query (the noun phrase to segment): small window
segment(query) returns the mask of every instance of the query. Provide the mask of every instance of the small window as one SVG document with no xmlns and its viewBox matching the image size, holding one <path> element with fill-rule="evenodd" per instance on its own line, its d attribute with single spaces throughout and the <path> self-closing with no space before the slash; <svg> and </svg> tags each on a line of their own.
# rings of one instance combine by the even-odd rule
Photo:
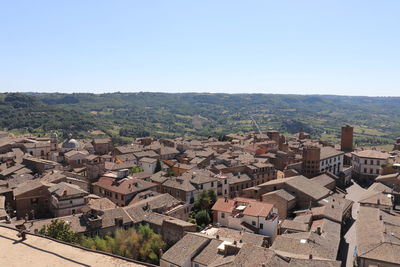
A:
<svg viewBox="0 0 400 267">
<path fill-rule="evenodd" d="M 214 187 L 214 182 L 211 182 L 211 187 Z"/>
<path fill-rule="evenodd" d="M 221 214 L 221 218 L 225 218 L 225 213 L 222 212 Z"/>
<path fill-rule="evenodd" d="M 252 221 L 252 225 L 255 226 L 256 226 L 256 222 L 254 221 Z"/>
<path fill-rule="evenodd" d="M 227 180 L 225 178 L 224 183 L 225 184 L 227 184 Z"/>
<path fill-rule="evenodd" d="M 263 225 L 264 224 L 260 223 L 260 229 L 263 229 Z"/>
</svg>

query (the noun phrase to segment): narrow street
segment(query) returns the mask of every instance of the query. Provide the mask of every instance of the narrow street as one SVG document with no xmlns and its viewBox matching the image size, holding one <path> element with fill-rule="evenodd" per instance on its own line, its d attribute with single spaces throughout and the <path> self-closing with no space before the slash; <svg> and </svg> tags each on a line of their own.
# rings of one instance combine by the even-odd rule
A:
<svg viewBox="0 0 400 267">
<path fill-rule="evenodd" d="M 345 243 L 349 244 L 348 245 L 347 256 L 347 260 L 346 265 L 342 265 L 347 267 L 351 267 L 353 266 L 353 262 L 354 256 L 353 258 L 354 249 L 356 245 L 356 225 L 355 221 L 354 222 L 350 228 L 347 232 L 344 237 Z M 353 218 L 356 220 L 358 215 L 359 205 L 358 201 L 363 193 L 366 189 L 362 188 L 358 184 L 354 182 L 355 183 L 346 190 L 348 194 L 346 195 L 346 199 L 348 199 L 354 201 L 352 213 Z"/>
</svg>

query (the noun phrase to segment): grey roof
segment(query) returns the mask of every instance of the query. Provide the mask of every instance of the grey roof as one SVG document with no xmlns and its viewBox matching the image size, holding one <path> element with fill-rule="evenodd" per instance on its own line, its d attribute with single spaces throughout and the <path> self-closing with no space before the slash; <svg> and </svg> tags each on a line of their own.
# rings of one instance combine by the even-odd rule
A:
<svg viewBox="0 0 400 267">
<path fill-rule="evenodd" d="M 278 190 L 270 192 L 263 194 L 263 196 L 276 195 L 289 202 L 290 201 L 294 200 L 296 197 L 291 194 L 285 190 L 283 189 L 279 189 L 281 190 Z"/>
<path fill-rule="evenodd" d="M 218 227 L 218 231 L 214 235 L 219 235 L 220 239 L 232 242 L 235 241 L 240 242 L 241 240 L 243 244 L 244 244 L 248 243 L 256 245 L 261 246 L 264 244 L 265 240 L 267 237 L 263 235 L 256 234 L 237 230 L 223 227 L 219 228 Z"/>
<path fill-rule="evenodd" d="M 62 182 L 58 184 L 52 186 L 48 189 L 50 193 L 58 197 L 62 197 L 65 196 L 67 197 L 79 195 L 88 195 L 89 193 L 82 189 L 78 186 L 73 184 L 71 184 L 64 182 Z"/>
<path fill-rule="evenodd" d="M 321 147 L 320 150 L 320 160 L 323 160 L 329 158 L 338 156 L 344 154 L 344 152 L 342 151 L 336 150 L 335 148 L 327 146 L 328 147 Z"/>
<path fill-rule="evenodd" d="M 234 184 L 249 181 L 251 181 L 251 178 L 246 174 L 242 173 L 239 175 L 233 175 L 232 173 L 228 173 L 227 175 L 228 179 L 228 184 Z"/>
<path fill-rule="evenodd" d="M 183 266 L 184 262 L 189 258 L 190 259 L 203 247 L 207 245 L 211 240 L 208 238 L 193 234 L 188 233 L 178 242 L 163 254 L 162 259 L 170 263 L 175 264 L 179 266 Z"/>
<path fill-rule="evenodd" d="M 305 232 L 309 231 L 309 225 L 303 222 L 286 219 L 286 220 L 283 221 L 281 225 L 281 228 L 287 230 L 285 229 L 299 232 Z"/>
<path fill-rule="evenodd" d="M 143 207 L 148 206 L 149 210 L 163 209 L 167 210 L 171 207 L 175 206 L 181 203 L 181 201 L 168 194 L 161 194 L 155 196 L 149 197 L 145 199 L 143 199 L 137 202 L 132 204 L 134 206 Z"/>
<path fill-rule="evenodd" d="M 213 173 L 208 171 L 199 170 L 197 171 L 188 172 L 183 174 L 182 173 L 182 178 L 185 179 L 189 179 L 191 183 L 196 184 L 201 184 L 218 181 L 218 178 L 215 177 Z"/>
<path fill-rule="evenodd" d="M 359 257 L 391 263 L 395 265 L 400 265 L 400 217 L 390 215 L 376 208 L 360 206 L 358 217 L 356 222 L 357 244 L 357 251 Z"/>
<path fill-rule="evenodd" d="M 244 244 L 234 260 L 233 264 L 228 265 L 230 266 L 239 267 L 252 267 L 256 266 L 275 267 L 285 267 L 289 266 L 289 263 L 276 255 L 274 251 L 270 249 L 257 246 L 250 244 Z"/>
<path fill-rule="evenodd" d="M 179 189 L 188 192 L 194 191 L 197 189 L 186 179 L 167 179 L 163 184 L 164 187 L 169 187 Z"/>
<path fill-rule="evenodd" d="M 273 250 L 280 255 L 286 257 L 305 259 L 308 259 L 310 254 L 315 259 L 336 260 L 340 241 L 340 236 L 335 240 L 330 238 L 331 236 L 330 234 L 328 239 L 326 233 L 319 234 L 313 232 L 300 232 L 302 233 L 285 234 L 277 236 L 271 248 Z"/>
<path fill-rule="evenodd" d="M 196 263 L 207 266 L 214 265 L 215 267 L 215 263 L 219 263 L 221 262 L 225 263 L 229 262 L 233 262 L 234 258 L 234 255 L 228 255 L 226 256 L 218 251 L 218 246 L 222 244 L 224 242 L 222 241 L 213 239 L 193 260 L 194 263 Z"/>
<path fill-rule="evenodd" d="M 166 181 L 169 178 L 165 176 L 167 173 L 163 171 L 160 171 L 150 176 L 150 181 L 155 182 L 162 183 Z"/>
<path fill-rule="evenodd" d="M 318 200 L 323 198 L 330 194 L 330 190 L 314 182 L 313 182 L 305 177 L 300 175 L 301 176 L 296 176 L 289 178 L 284 182 L 290 186 L 296 189 L 309 196 L 315 200 Z"/>
<path fill-rule="evenodd" d="M 18 187 L 13 190 L 14 192 L 14 196 L 18 196 L 26 193 L 35 189 L 45 186 L 39 179 L 34 179 L 36 180 L 30 180 L 22 184 L 18 185 Z"/>
<path fill-rule="evenodd" d="M 324 173 L 315 177 L 311 178 L 311 181 L 318 183 L 320 185 L 325 187 L 330 184 L 335 182 L 335 179 L 334 179 L 327 174 Z"/>
</svg>

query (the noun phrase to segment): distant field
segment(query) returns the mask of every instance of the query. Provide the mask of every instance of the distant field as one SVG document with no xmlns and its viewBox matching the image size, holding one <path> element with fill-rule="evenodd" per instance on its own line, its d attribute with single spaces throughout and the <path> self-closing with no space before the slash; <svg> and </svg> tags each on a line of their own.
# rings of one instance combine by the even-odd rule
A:
<svg viewBox="0 0 400 267">
<path fill-rule="evenodd" d="M 393 143 L 394 138 L 400 135 L 400 121 L 398 109 L 400 105 L 400 98 L 384 97 L 358 97 L 313 95 L 309 96 L 295 95 L 239 94 L 208 94 L 186 93 L 182 94 L 150 93 L 74 94 L 53 94 L 0 94 L 0 128 L 20 132 L 28 132 L 38 134 L 44 134 L 55 131 L 64 136 L 71 132 L 77 137 L 91 137 L 100 131 L 113 138 L 117 142 L 126 142 L 135 137 L 149 136 L 162 137 L 192 136 L 197 137 L 219 136 L 226 134 L 257 130 L 251 118 L 256 120 L 262 131 L 275 129 L 289 136 L 302 128 L 316 138 L 337 142 L 341 126 L 345 124 L 353 125 L 355 129 L 355 141 L 357 145 L 367 145 L 384 146 Z"/>
</svg>

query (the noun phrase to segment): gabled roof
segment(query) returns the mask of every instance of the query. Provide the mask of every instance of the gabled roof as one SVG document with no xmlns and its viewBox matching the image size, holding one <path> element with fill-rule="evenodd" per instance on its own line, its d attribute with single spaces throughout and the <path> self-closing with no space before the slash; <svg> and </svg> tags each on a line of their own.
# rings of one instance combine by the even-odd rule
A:
<svg viewBox="0 0 400 267">
<path fill-rule="evenodd" d="M 79 187 L 79 186 L 71 184 L 64 182 L 62 182 L 58 184 L 52 186 L 48 189 L 50 193 L 58 197 L 69 197 L 79 195 L 88 195 L 89 193 Z"/>
<path fill-rule="evenodd" d="M 214 211 L 226 212 L 231 213 L 233 210 L 235 206 L 235 202 L 233 199 L 225 198 L 219 198 L 213 206 L 212 209 Z"/>
<path fill-rule="evenodd" d="M 33 190 L 37 189 L 41 187 L 48 187 L 41 181 L 38 179 L 34 179 L 36 180 L 30 180 L 24 183 L 19 185 L 13 190 L 14 194 L 14 196 L 19 196 Z"/>
<path fill-rule="evenodd" d="M 275 252 L 282 256 L 287 257 L 303 259 L 308 259 L 311 254 L 313 259 L 330 260 L 336 260 L 338 252 L 340 237 L 336 240 L 331 240 L 331 238 L 325 238 L 324 233 L 322 235 L 312 232 L 306 232 L 302 233 L 285 234 L 277 236 L 271 247 Z"/>
<path fill-rule="evenodd" d="M 178 266 L 183 266 L 186 260 L 189 259 L 190 262 L 191 259 L 200 249 L 208 244 L 211 240 L 205 237 L 193 234 L 188 233 L 178 242 L 168 250 L 164 253 L 161 259 Z"/>
<path fill-rule="evenodd" d="M 194 191 L 197 189 L 186 179 L 176 179 L 172 178 L 165 181 L 163 184 L 164 187 L 168 187 L 182 190 L 188 192 Z"/>
<path fill-rule="evenodd" d="M 280 190 L 269 192 L 262 195 L 265 196 L 276 195 L 289 202 L 290 201 L 294 200 L 296 197 L 291 194 L 285 190 L 284 189 L 280 189 Z"/>
<path fill-rule="evenodd" d="M 314 200 L 318 200 L 330 194 L 330 190 L 314 182 L 313 182 L 305 177 L 300 175 L 301 176 L 297 176 L 289 178 L 286 182 L 291 187 L 296 189 L 309 196 Z"/>
<path fill-rule="evenodd" d="M 389 214 L 376 208 L 360 206 L 358 217 L 356 222 L 357 250 L 358 256 L 364 258 L 381 261 L 393 264 L 400 265 L 400 218 Z"/>
<path fill-rule="evenodd" d="M 157 185 L 143 180 L 132 178 L 126 178 L 120 179 L 120 180 L 108 177 L 102 177 L 96 182 L 92 184 L 108 190 L 125 195 L 132 194 L 136 192 L 140 192 L 151 188 L 156 186 Z"/>
<path fill-rule="evenodd" d="M 311 181 L 315 182 L 324 187 L 328 186 L 330 184 L 335 182 L 335 179 L 333 178 L 329 175 L 325 173 L 324 173 L 312 178 L 311 177 Z"/>
<path fill-rule="evenodd" d="M 271 211 L 273 207 L 273 205 L 268 203 L 260 202 L 250 202 L 244 211 L 243 214 L 245 215 L 257 217 L 267 217 Z"/>
<path fill-rule="evenodd" d="M 388 153 L 375 150 L 361 150 L 363 151 L 352 152 L 352 154 L 362 158 L 366 158 L 381 159 L 388 159 L 390 156 L 390 154 Z"/>
</svg>

